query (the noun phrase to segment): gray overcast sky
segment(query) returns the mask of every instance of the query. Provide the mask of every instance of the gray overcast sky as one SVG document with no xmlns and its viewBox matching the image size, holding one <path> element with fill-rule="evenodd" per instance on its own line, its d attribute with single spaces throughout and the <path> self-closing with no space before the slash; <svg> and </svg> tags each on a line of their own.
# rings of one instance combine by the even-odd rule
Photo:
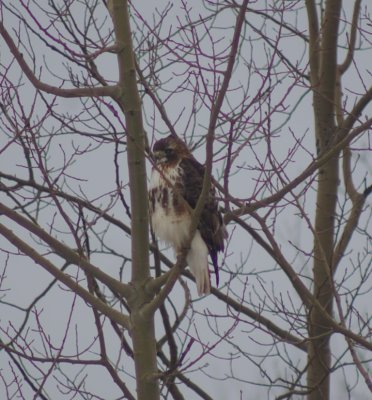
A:
<svg viewBox="0 0 372 400">
<path fill-rule="evenodd" d="M 208 357 L 197 362 L 203 348 L 196 343 L 189 354 L 185 364 L 196 362 L 192 369 L 205 368 L 189 375 L 215 399 L 274 398 L 281 390 L 267 393 L 267 387 L 250 385 L 263 382 L 262 370 L 267 370 L 272 379 L 291 375 L 275 352 L 283 352 L 282 357 L 292 359 L 299 369 L 304 367 L 307 358 L 298 350 L 280 345 L 275 349 L 270 340 L 243 315 L 241 325 L 236 325 L 236 318 L 226 318 L 226 307 L 213 296 L 197 299 L 194 283 L 188 282 L 193 300 L 192 309 L 182 325 L 178 340 L 184 344 L 193 336 L 199 338 L 202 343 L 216 346 Z M 301 145 L 286 169 L 287 178 L 293 178 L 310 163 L 314 153 L 312 99 L 306 89 L 279 64 L 266 87 L 274 87 L 271 95 L 255 103 L 246 112 L 252 130 L 266 113 L 271 113 L 270 122 L 257 129 L 257 136 L 265 133 L 265 129 L 271 129 L 275 156 L 280 163 L 290 157 L 290 151 L 301 138 Z M 221 278 L 221 290 L 258 307 L 273 306 L 279 299 L 296 311 L 302 306 L 287 278 L 267 254 L 236 226 L 229 224 L 230 239 Z M 115 179 L 114 147 L 112 143 L 95 148 L 95 141 L 88 137 L 69 134 L 56 135 L 51 144 L 48 165 L 57 170 L 77 148 L 87 150 L 68 169 L 68 174 L 78 179 L 66 179 L 68 191 L 81 194 L 102 209 L 109 207 L 117 187 Z M 83 349 L 96 341 L 92 314 L 87 312 L 86 304 L 65 292 L 62 286 L 56 285 L 50 296 L 36 306 L 40 316 L 32 315 L 29 334 L 35 336 L 33 346 L 43 348 L 41 341 L 31 330 L 37 330 L 39 321 L 53 339 L 53 344 L 57 349 L 64 342 L 64 351 L 73 353 L 77 340 Z M 194 144 L 205 134 L 210 114 L 207 106 L 198 98 L 196 102 L 188 81 L 183 84 L 188 88 L 166 97 L 183 81 L 187 73 L 187 67 L 162 47 L 163 56 L 157 73 L 159 81 L 167 82 L 159 91 L 169 116 L 179 134 Z M 259 33 L 248 26 L 242 46 L 242 57 L 236 67 L 230 88 L 244 87 L 231 92 L 224 106 L 227 114 L 237 110 L 246 89 L 248 101 L 253 99 L 265 79 L 265 67 L 270 59 L 270 47 L 258 40 Z M 273 218 L 275 237 L 287 258 L 304 277 L 312 272 L 308 255 L 312 249 L 312 235 L 305 219 L 297 216 L 298 208 L 286 205 Z M 10 256 L 4 284 L 5 301 L 25 308 L 52 279 L 38 267 L 23 257 Z M 255 200 L 267 196 L 268 191 L 259 190 L 259 166 L 267 152 L 267 143 L 263 141 L 241 151 L 234 165 L 234 173 L 230 178 L 230 190 L 236 198 Z M 122 256 L 111 256 L 102 251 L 92 254 L 92 262 L 115 275 L 122 265 L 126 266 L 123 255 L 128 254 L 129 239 L 114 227 L 108 228 L 101 219 L 96 226 L 97 233 L 107 229 L 104 243 Z M 51 61 L 51 51 L 33 36 L 31 44 L 44 79 L 54 81 L 53 74 L 68 76 L 61 57 Z M 363 84 L 370 84 L 370 66 L 371 50 L 358 53 L 358 61 L 363 67 L 347 76 L 345 89 L 348 104 L 356 100 L 354 94 L 363 90 Z M 232 36 L 233 15 L 228 10 L 217 17 L 210 33 L 216 43 L 215 50 L 222 50 L 229 44 Z M 306 48 L 300 39 L 283 37 L 277 46 L 287 58 L 304 70 L 307 66 Z M 24 177 L 24 154 L 19 147 L 12 145 L 0 156 L 0 171 Z M 168 131 L 149 99 L 144 98 L 146 129 L 151 142 Z M 160 33 L 161 38 L 185 21 L 181 2 L 176 1 L 171 7 Z M 112 391 L 111 381 L 106 384 L 98 367 L 89 369 L 89 384 L 97 388 L 103 398 L 114 399 L 119 394 Z M 134 2 L 144 21 L 153 24 L 153 17 L 169 3 L 164 1 L 150 2 L 143 0 Z M 60 216 L 51 209 L 40 211 L 41 223 L 45 228 L 53 224 L 59 229 L 63 240 L 72 245 L 72 239 L 62 233 L 67 229 Z M 97 62 L 102 77 L 115 81 L 117 74 L 115 55 L 102 55 Z M 215 177 L 222 177 L 225 165 L 218 155 L 228 134 L 228 124 L 223 124 L 217 130 Z M 56 99 L 57 109 L 61 114 L 77 116 L 84 111 L 80 101 L 72 99 Z M 357 166 L 358 183 L 362 184 L 364 178 L 370 182 L 372 166 L 367 152 L 359 152 L 360 161 Z M 2 327 L 10 320 L 15 327 L 22 321 L 24 314 L 14 308 L 3 305 L 0 312 Z M 116 117 L 107 104 L 100 104 L 111 124 L 99 117 L 100 129 L 113 127 L 119 132 L 123 131 L 120 122 L 122 115 Z M 340 370 L 332 379 L 333 398 L 346 399 L 344 371 Z M 275 38 L 277 28 L 251 13 L 247 19 L 257 29 Z M 27 80 L 23 79 L 21 103 L 27 111 L 31 109 L 34 93 Z M 357 385 L 355 399 L 368 399 L 368 391 L 362 379 L 356 384 L 353 369 L 346 369 L 350 382 Z M 107 330 L 109 349 L 113 363 L 130 363 L 117 354 L 117 338 Z M 315 191 L 308 191 L 306 196 L 300 199 L 308 217 L 313 220 Z M 203 2 L 194 0 L 187 3 L 193 18 L 209 14 Z M 299 13 L 291 13 L 287 23 L 297 23 L 300 31 L 307 32 L 306 21 L 299 6 Z M 122 166 L 120 173 L 124 195 L 128 198 L 126 159 L 123 152 L 118 159 Z M 138 25 L 132 23 L 133 32 L 138 41 L 148 34 L 148 28 L 135 15 Z M 128 223 L 124 207 L 118 202 L 109 210 L 115 217 Z M 184 299 L 180 297 L 181 287 L 177 284 L 171 297 L 178 311 L 183 307 Z M 351 247 L 351 256 L 365 252 L 366 244 L 357 238 Z M 10 30 L 17 27 L 17 18 L 5 10 L 4 24 Z M 94 115 L 84 123 L 77 123 L 76 127 L 91 133 L 95 128 Z M 336 349 L 344 349 L 345 342 L 336 335 L 332 342 L 336 357 L 343 357 Z M 59 125 L 56 119 L 49 118 L 42 129 L 59 132 Z M 8 378 L 11 374 L 8 358 L 0 357 L 0 369 Z M 211 50 L 209 36 L 203 32 L 201 50 L 207 53 Z M 1 62 L 8 65 L 11 55 L 1 42 Z M 359 310 L 363 314 L 370 310 L 367 296 L 362 298 Z M 282 316 L 269 313 L 273 321 L 289 329 Z M 205 157 L 205 148 L 199 145 L 194 154 L 201 162 Z M 40 18 L 38 22 L 46 26 L 49 22 L 36 7 L 32 7 Z M 81 6 L 77 4 L 75 17 L 84 22 Z M 261 371 L 253 366 L 268 354 Z M 39 116 L 46 110 L 43 101 L 38 98 Z M 84 279 L 84 274 L 71 267 L 69 273 Z M 138 55 L 141 65 L 146 65 L 148 53 Z M 10 139 L 1 134 L 0 145 L 3 149 Z M 91 236 L 92 247 L 100 248 L 98 238 Z M 16 81 L 20 74 L 15 65 L 11 75 Z M 358 275 L 348 280 L 351 287 L 358 283 Z M 206 82 L 213 83 L 213 76 L 205 71 Z M 8 259 L 4 251 L 0 255 L 4 266 Z M 129 269 L 124 267 L 124 279 L 129 280 Z M 5 389 L 0 384 L 0 397 L 5 398 Z M 230 279 L 238 272 L 242 274 L 230 284 Z M 0 249 L 9 246 L 0 238 Z M 225 334 L 227 338 L 219 344 L 218 337 Z M 163 330 L 159 319 L 157 329 L 160 335 Z M 61 260 L 55 255 L 51 259 L 61 265 Z M 110 21 L 106 20 L 104 30 L 109 30 Z M 305 185 L 301 185 L 296 191 L 299 195 Z M 254 221 L 248 219 L 249 223 L 259 230 Z M 222 318 L 205 317 L 213 313 Z M 49 388 L 58 384 L 51 379 Z M 72 72 L 77 73 L 79 69 L 73 65 Z M 372 7 L 368 2 L 364 2 L 363 7 Z M 349 18 L 350 12 L 348 8 L 344 17 Z M 217 335 L 214 322 L 219 322 Z M 345 271 L 351 268 L 346 260 Z M 260 8 L 259 1 L 251 5 Z M 201 62 L 209 64 L 206 56 Z M 92 354 L 99 348 L 94 344 Z M 173 260 L 172 251 L 166 253 Z M 340 57 L 346 53 L 340 49 Z M 20 229 L 10 224 L 15 231 Z M 237 140 L 235 150 L 240 147 Z"/>
</svg>

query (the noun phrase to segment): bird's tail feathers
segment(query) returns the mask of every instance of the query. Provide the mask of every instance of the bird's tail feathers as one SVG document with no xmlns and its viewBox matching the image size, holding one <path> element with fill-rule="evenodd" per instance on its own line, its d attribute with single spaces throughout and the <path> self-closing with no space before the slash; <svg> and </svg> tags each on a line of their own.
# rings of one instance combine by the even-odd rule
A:
<svg viewBox="0 0 372 400">
<path fill-rule="evenodd" d="M 209 253 L 211 257 L 214 269 L 216 281 L 216 287 L 220 286 L 219 285 L 219 272 L 218 261 L 217 252 L 215 251 L 210 251 Z"/>
<path fill-rule="evenodd" d="M 197 231 L 191 243 L 189 252 L 186 259 L 190 269 L 195 278 L 197 287 L 198 295 L 209 294 L 211 285 L 210 280 L 208 266 L 208 250 L 206 245 L 199 232 Z"/>
</svg>

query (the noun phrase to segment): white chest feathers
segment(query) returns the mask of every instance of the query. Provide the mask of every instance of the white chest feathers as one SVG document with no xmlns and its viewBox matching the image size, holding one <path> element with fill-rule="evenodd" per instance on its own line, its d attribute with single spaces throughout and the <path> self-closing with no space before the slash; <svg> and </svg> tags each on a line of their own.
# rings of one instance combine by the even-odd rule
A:
<svg viewBox="0 0 372 400">
<path fill-rule="evenodd" d="M 171 245 L 177 251 L 183 244 L 187 240 L 190 228 L 191 218 L 189 211 L 183 199 L 177 191 L 180 189 L 181 181 L 181 172 L 178 165 L 174 168 L 168 168 L 162 173 L 155 169 L 153 170 L 150 185 L 150 207 L 152 228 L 159 239 Z"/>
</svg>

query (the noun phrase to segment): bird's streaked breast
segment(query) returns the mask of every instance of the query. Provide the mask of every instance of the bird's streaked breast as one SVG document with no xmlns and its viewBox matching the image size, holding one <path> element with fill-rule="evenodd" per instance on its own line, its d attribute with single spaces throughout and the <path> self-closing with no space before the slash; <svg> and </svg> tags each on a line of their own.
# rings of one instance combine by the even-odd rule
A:
<svg viewBox="0 0 372 400">
<path fill-rule="evenodd" d="M 188 237 L 190 227 L 191 219 L 189 211 L 185 203 L 176 192 L 180 177 L 180 171 L 177 165 L 175 168 L 170 168 L 159 171 L 154 169 L 152 173 L 149 192 L 151 220 L 153 229 L 155 233 L 160 239 L 176 248 L 180 248 L 184 242 Z"/>
</svg>

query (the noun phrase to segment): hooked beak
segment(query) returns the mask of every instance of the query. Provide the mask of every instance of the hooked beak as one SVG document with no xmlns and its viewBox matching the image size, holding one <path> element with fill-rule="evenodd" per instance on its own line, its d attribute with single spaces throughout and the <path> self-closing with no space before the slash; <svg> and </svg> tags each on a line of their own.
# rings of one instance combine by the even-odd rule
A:
<svg viewBox="0 0 372 400">
<path fill-rule="evenodd" d="M 166 155 L 164 151 L 158 150 L 160 151 L 155 151 L 153 154 L 156 165 L 157 164 L 165 163 L 167 160 Z"/>
</svg>

